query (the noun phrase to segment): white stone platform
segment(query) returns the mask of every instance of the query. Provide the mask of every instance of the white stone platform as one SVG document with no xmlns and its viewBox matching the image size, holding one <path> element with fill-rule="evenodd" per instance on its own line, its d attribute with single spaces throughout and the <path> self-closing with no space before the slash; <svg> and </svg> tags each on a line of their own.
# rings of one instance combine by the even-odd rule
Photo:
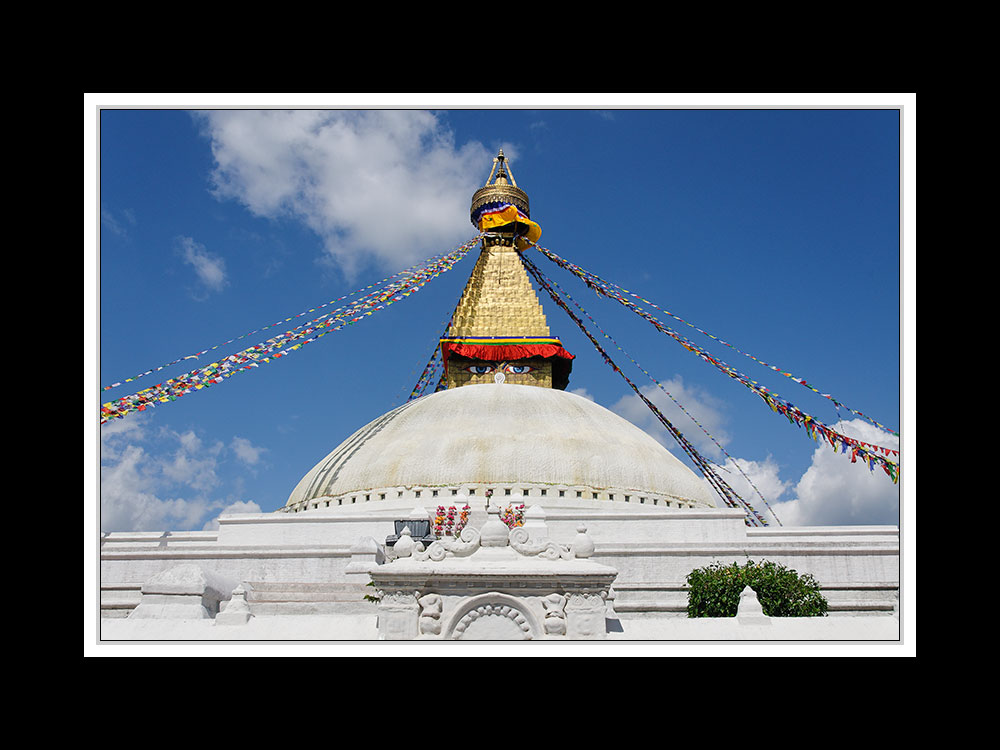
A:
<svg viewBox="0 0 1000 750">
<path fill-rule="evenodd" d="M 527 529 L 543 529 L 545 537 L 568 548 L 584 524 L 595 548 L 585 562 L 617 572 L 607 594 L 608 641 L 898 641 L 899 541 L 896 527 L 746 528 L 739 511 L 716 509 L 621 508 L 625 504 L 575 501 L 572 506 L 556 503 L 532 507 Z M 221 517 L 219 531 L 158 534 L 107 534 L 102 537 L 100 639 L 111 641 L 366 641 L 379 639 L 377 605 L 365 599 L 372 571 L 386 573 L 392 568 L 384 539 L 394 532 L 393 518 L 420 515 L 420 508 L 381 514 L 338 512 L 247 514 Z M 747 558 L 772 560 L 817 578 L 830 604 L 829 618 L 773 619 L 768 626 L 730 619 L 687 619 L 685 577 L 691 570 L 715 562 L 744 562 Z M 145 596 L 163 596 L 150 583 L 183 566 L 196 566 L 220 593 L 204 599 L 207 618 L 164 617 L 143 620 L 135 616 Z M 235 588 L 241 586 L 250 617 L 235 626 L 216 619 L 230 606 Z M 533 497 L 503 498 L 504 503 L 532 502 Z M 475 516 L 485 517 L 481 506 Z"/>
</svg>

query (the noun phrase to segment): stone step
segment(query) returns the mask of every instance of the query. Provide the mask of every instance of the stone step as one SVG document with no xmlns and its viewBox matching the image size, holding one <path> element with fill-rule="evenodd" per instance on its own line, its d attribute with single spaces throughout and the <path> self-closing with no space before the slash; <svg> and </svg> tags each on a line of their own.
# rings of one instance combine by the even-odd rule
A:
<svg viewBox="0 0 1000 750">
<path fill-rule="evenodd" d="M 875 584 L 867 586 L 841 586 L 825 587 L 820 590 L 828 601 L 830 614 L 854 613 L 856 614 L 890 612 L 894 611 L 898 604 L 898 587 L 890 584 Z"/>
<path fill-rule="evenodd" d="M 377 605 L 363 597 L 374 594 L 373 587 L 358 583 L 251 582 L 247 587 L 247 603 L 254 616 L 303 615 L 324 615 L 374 613 Z"/>
<path fill-rule="evenodd" d="M 621 613 L 646 612 L 687 613 L 687 590 L 685 586 L 670 584 L 627 584 L 613 586 L 614 597 L 613 606 L 615 611 Z M 875 584 L 867 586 L 855 585 L 838 585 L 822 588 L 821 593 L 827 598 L 829 614 L 846 614 L 885 613 L 894 611 L 898 604 L 898 588 L 893 584 Z"/>
<path fill-rule="evenodd" d="M 309 583 L 287 582 L 252 582 L 247 585 L 247 604 L 293 602 L 364 602 L 364 596 L 373 593 L 372 587 L 357 583 Z"/>
<path fill-rule="evenodd" d="M 247 602 L 251 612 L 255 617 L 276 616 L 311 615 L 326 615 L 377 614 L 377 604 L 362 600 L 350 601 L 269 601 Z"/>
<path fill-rule="evenodd" d="M 127 617 L 138 604 L 141 598 L 141 591 L 139 585 L 110 585 L 101 587 L 100 594 L 100 609 L 101 617 Z"/>
<path fill-rule="evenodd" d="M 645 612 L 686 612 L 687 602 L 687 592 L 681 585 L 665 583 L 658 584 L 638 583 L 627 583 L 611 586 L 614 595 L 613 604 L 614 611 L 620 613 Z"/>
<path fill-rule="evenodd" d="M 680 604 L 673 602 L 646 600 L 634 600 L 626 602 L 620 602 L 616 601 L 614 604 L 614 611 L 619 614 L 647 612 L 678 613 L 686 613 L 687 609 L 686 602 Z"/>
</svg>

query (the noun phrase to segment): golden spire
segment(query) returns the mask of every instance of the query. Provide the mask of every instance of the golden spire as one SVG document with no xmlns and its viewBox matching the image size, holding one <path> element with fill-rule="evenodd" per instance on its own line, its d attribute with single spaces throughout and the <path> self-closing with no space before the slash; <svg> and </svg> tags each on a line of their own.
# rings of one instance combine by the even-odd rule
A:
<svg viewBox="0 0 1000 750">
<path fill-rule="evenodd" d="M 551 334 L 543 310 L 520 257 L 518 242 L 526 247 L 525 237 L 534 242 L 540 233 L 539 226 L 530 220 L 528 196 L 515 182 L 508 163 L 501 148 L 486 183 L 473 196 L 470 214 L 472 223 L 488 234 L 483 238 L 481 252 L 456 309 L 450 326 L 441 343 L 446 365 L 448 387 L 481 382 L 510 382 L 564 388 L 567 381 L 572 357 Z M 449 368 L 447 360 L 454 355 L 461 368 Z"/>
<path fill-rule="evenodd" d="M 448 337 L 511 337 L 515 336 L 546 337 L 550 335 L 544 313 L 515 247 L 515 235 L 523 231 L 524 225 L 520 218 L 528 219 L 529 203 L 527 194 L 516 185 L 502 148 L 493 161 L 493 166 L 485 185 L 473 195 L 470 214 L 473 224 L 482 229 L 488 223 L 492 235 L 483 239 L 482 250 L 456 310 Z M 484 218 L 487 214 L 495 219 Z"/>
<path fill-rule="evenodd" d="M 472 337 L 507 336 L 548 337 L 550 333 L 544 313 L 519 256 L 513 246 L 484 240 L 484 245 L 454 314 L 448 333 L 448 337 Z"/>
</svg>

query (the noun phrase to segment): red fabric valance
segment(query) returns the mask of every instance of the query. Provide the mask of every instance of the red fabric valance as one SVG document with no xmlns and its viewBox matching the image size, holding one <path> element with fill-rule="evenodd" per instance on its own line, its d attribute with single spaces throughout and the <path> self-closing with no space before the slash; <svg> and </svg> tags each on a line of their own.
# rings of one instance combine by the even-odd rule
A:
<svg viewBox="0 0 1000 750">
<path fill-rule="evenodd" d="M 452 342 L 441 342 L 442 352 L 445 363 L 452 354 L 473 359 L 478 359 L 488 361 L 509 361 L 537 357 L 547 358 L 556 357 L 572 360 L 574 356 L 558 344 L 479 344 Z"/>
<path fill-rule="evenodd" d="M 557 338 L 546 341 L 527 341 L 516 343 L 508 340 L 501 343 L 490 343 L 484 340 L 470 341 L 441 340 L 441 346 L 445 377 L 448 372 L 448 362 L 451 355 L 487 361 L 510 361 L 526 359 L 532 357 L 553 358 L 553 387 L 564 389 L 568 381 L 574 356 L 562 347 Z"/>
</svg>

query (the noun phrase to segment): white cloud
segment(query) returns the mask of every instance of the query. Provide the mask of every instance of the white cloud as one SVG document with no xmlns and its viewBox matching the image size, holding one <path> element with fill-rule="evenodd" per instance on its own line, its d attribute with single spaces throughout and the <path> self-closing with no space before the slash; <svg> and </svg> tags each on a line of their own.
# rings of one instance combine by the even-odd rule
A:
<svg viewBox="0 0 1000 750">
<path fill-rule="evenodd" d="M 849 455 L 833 451 L 828 442 L 818 443 L 808 469 L 798 478 L 782 478 L 780 466 L 769 455 L 764 461 L 728 457 L 722 462 L 722 452 L 662 390 L 651 385 L 639 388 L 704 456 L 720 462 L 720 476 L 743 498 L 770 522 L 775 523 L 768 512 L 768 505 L 783 526 L 854 525 L 895 525 L 899 523 L 899 485 L 893 483 L 878 465 L 873 472 L 860 462 L 852 464 Z M 723 404 L 705 391 L 687 386 L 679 377 L 662 382 L 665 389 L 724 447 L 728 441 Z M 650 434 L 676 455 L 676 442 L 646 405 L 636 395 L 626 395 L 609 408 Z M 859 419 L 831 426 L 838 432 L 863 442 L 898 450 L 899 439 Z"/>
<path fill-rule="evenodd" d="M 730 457 L 715 467 L 718 474 L 734 492 L 762 516 L 771 525 L 784 524 L 785 519 L 778 515 L 776 521 L 774 514 L 768 509 L 774 509 L 777 502 L 795 482 L 781 479 L 779 465 L 769 456 L 761 461 Z M 715 498 L 715 490 L 706 482 L 706 488 Z"/>
<path fill-rule="evenodd" d="M 302 221 L 323 240 L 328 257 L 350 277 L 370 261 L 394 271 L 435 254 L 443 252 L 472 237 L 475 231 L 468 220 L 470 195 L 485 182 L 494 155 L 478 142 L 457 147 L 452 133 L 431 112 L 410 110 L 341 111 L 337 110 L 219 110 L 197 114 L 217 162 L 213 177 L 217 197 L 237 200 L 258 216 Z"/>
<path fill-rule="evenodd" d="M 160 495 L 161 484 L 156 477 L 156 472 L 149 469 L 150 458 L 142 447 L 130 443 L 114 451 L 114 459 L 106 464 L 102 454 L 101 477 L 101 531 L 146 531 L 167 530 L 186 527 L 202 518 L 208 510 L 208 503 L 202 499 L 187 500 L 178 498 L 165 498 Z"/>
<path fill-rule="evenodd" d="M 723 455 L 716 444 L 706 435 L 706 431 L 724 446 L 730 437 L 725 429 L 724 403 L 704 390 L 686 385 L 680 375 L 668 381 L 660 381 L 666 392 L 655 385 L 641 386 L 639 391 L 655 405 L 666 418 L 705 456 L 720 459 Z M 675 440 L 643 401 L 633 393 L 623 397 L 609 408 L 650 434 L 671 451 L 678 445 Z M 686 414 L 678 407 L 678 403 L 683 405 Z M 697 420 L 701 427 L 692 422 L 692 417 Z"/>
<path fill-rule="evenodd" d="M 129 228 L 135 226 L 136 222 L 134 211 L 127 209 L 122 210 L 119 214 L 115 214 L 108 209 L 102 206 L 100 210 L 100 217 L 102 227 L 110 232 L 123 238 L 127 237 Z"/>
<path fill-rule="evenodd" d="M 178 433 L 165 428 L 154 429 L 148 415 L 131 415 L 125 419 L 112 421 L 101 428 L 100 525 L 102 531 L 154 531 L 183 530 L 202 527 L 208 518 L 218 515 L 224 507 L 257 507 L 246 501 L 236 501 L 225 492 L 222 477 L 235 459 L 242 465 L 254 451 L 258 457 L 263 449 L 253 447 L 246 439 L 235 438 L 229 451 L 220 440 L 208 444 L 194 432 Z"/>
<path fill-rule="evenodd" d="M 199 289 L 203 292 L 217 292 L 222 290 L 228 283 L 224 258 L 217 255 L 210 253 L 205 246 L 188 237 L 179 237 L 178 241 L 180 254 L 185 263 L 193 267 L 199 283 Z"/>
<path fill-rule="evenodd" d="M 764 461 L 757 461 L 740 458 L 728 458 L 721 466 L 720 474 L 733 490 L 762 513 L 766 511 L 766 507 L 762 507 L 760 501 L 761 496 L 773 507 L 774 502 L 779 500 L 794 483 L 790 481 L 784 480 L 780 477 L 780 468 L 770 455 Z"/>
<path fill-rule="evenodd" d="M 248 466 L 255 466 L 260 462 L 262 454 L 268 449 L 257 446 L 254 446 L 248 439 L 237 436 L 231 440 L 230 447 L 238 459 Z"/>
<path fill-rule="evenodd" d="M 178 446 L 168 461 L 165 457 L 160 464 L 160 469 L 164 477 L 172 482 L 185 484 L 193 489 L 204 492 L 211 489 L 219 484 L 217 469 L 220 455 L 223 449 L 222 443 L 217 442 L 210 446 L 205 446 L 200 438 L 192 431 L 180 434 L 169 433 L 170 437 L 178 442 Z"/>
<path fill-rule="evenodd" d="M 812 464 L 795 485 L 792 499 L 774 506 L 777 515 L 785 526 L 816 525 L 895 525 L 899 523 L 900 485 L 893 483 L 879 465 L 872 471 L 862 462 L 851 464 L 850 455 L 834 451 L 828 443 L 820 443 L 813 454 Z M 861 441 L 892 449 L 899 450 L 899 439 L 859 419 L 832 425 L 833 430 Z"/>
</svg>

